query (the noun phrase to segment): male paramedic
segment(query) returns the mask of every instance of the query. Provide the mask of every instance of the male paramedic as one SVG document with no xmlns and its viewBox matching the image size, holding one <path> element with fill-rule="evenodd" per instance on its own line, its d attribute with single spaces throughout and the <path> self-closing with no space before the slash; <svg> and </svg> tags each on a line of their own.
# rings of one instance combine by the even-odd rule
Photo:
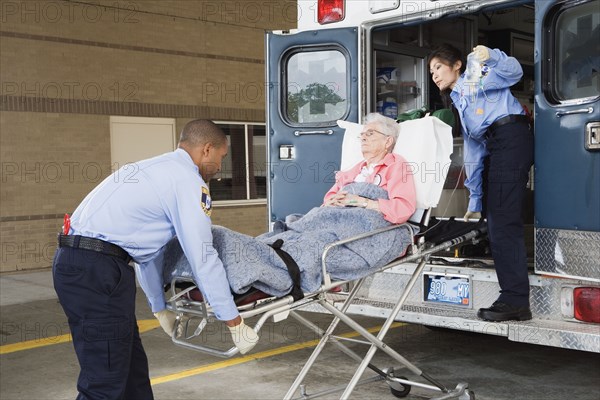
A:
<svg viewBox="0 0 600 400">
<path fill-rule="evenodd" d="M 137 263 L 138 279 L 161 326 L 168 335 L 174 335 L 175 314 L 165 308 L 162 275 L 163 246 L 176 235 L 192 267 L 195 280 L 216 314 L 230 329 L 234 342 L 242 354 L 250 350 L 258 340 L 257 333 L 243 322 L 234 303 L 223 266 L 212 244 L 211 223 L 211 199 L 207 183 L 220 169 L 228 148 L 226 136 L 218 126 L 207 120 L 193 120 L 183 127 L 178 147 L 175 151 L 125 166 L 107 178 L 86 197 L 63 227 L 53 265 L 54 287 L 68 320 L 81 370 L 77 386 L 79 399 L 152 399 L 147 357 L 141 343 L 135 315 L 135 272 L 129 261 Z"/>
</svg>

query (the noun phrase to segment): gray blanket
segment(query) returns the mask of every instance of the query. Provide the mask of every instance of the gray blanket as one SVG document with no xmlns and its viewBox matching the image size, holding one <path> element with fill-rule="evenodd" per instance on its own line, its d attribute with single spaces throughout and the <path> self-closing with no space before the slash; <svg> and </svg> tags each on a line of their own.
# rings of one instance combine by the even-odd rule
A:
<svg viewBox="0 0 600 400">
<path fill-rule="evenodd" d="M 328 244 L 390 225 L 379 212 L 362 208 L 336 207 L 318 207 L 292 222 L 275 224 L 275 231 L 254 237 L 238 233 L 221 226 L 212 226 L 213 244 L 223 262 L 232 291 L 241 294 L 253 287 L 271 295 L 280 297 L 289 293 L 293 284 L 286 266 L 282 260 L 269 245 L 279 239 L 284 241 L 282 249 L 291 255 L 301 270 L 301 287 L 304 292 L 312 292 L 318 289 L 322 281 L 321 255 Z M 403 254 L 411 240 L 411 231 L 407 226 L 375 235 L 375 236 L 349 243 L 330 252 L 327 261 L 327 270 L 333 280 L 351 280 L 360 278 L 381 267 Z M 167 244 L 165 254 L 164 281 L 168 283 L 176 276 L 192 277 L 191 268 L 176 238 Z M 387 198 L 387 192 L 375 185 L 363 183 L 353 183 L 344 187 L 344 190 L 372 199 Z"/>
</svg>

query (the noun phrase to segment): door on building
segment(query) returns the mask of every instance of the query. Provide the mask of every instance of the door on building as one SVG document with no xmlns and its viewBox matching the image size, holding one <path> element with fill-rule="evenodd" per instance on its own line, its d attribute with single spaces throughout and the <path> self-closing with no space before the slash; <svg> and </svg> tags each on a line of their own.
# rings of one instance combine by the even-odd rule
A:
<svg viewBox="0 0 600 400">
<path fill-rule="evenodd" d="M 110 123 L 111 157 L 111 166 L 114 171 L 126 164 L 138 161 L 172 151 L 176 148 L 176 136 L 175 119 L 169 118 L 154 118 L 110 116 Z"/>
</svg>

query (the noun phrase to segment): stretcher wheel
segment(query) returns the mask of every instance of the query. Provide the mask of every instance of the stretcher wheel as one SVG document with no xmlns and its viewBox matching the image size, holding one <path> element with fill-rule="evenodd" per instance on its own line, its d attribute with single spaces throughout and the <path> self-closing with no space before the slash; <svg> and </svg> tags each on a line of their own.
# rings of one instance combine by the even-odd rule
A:
<svg viewBox="0 0 600 400">
<path fill-rule="evenodd" d="M 395 382 L 394 381 L 394 386 L 399 386 L 403 388 L 402 390 L 396 389 L 394 387 L 390 386 L 390 390 L 393 395 L 398 398 L 402 398 L 407 396 L 410 392 L 412 387 L 411 385 L 405 385 Z M 402 379 L 407 380 L 407 378 L 402 376 L 398 377 L 398 378 Z"/>
</svg>

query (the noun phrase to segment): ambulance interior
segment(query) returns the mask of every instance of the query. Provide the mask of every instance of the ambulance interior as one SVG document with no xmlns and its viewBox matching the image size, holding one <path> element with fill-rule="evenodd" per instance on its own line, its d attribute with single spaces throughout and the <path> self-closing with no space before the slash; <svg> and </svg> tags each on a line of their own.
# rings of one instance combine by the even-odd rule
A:
<svg viewBox="0 0 600 400">
<path fill-rule="evenodd" d="M 443 43 L 449 43 L 462 51 L 465 58 L 474 46 L 480 44 L 499 49 L 519 60 L 524 72 L 522 80 L 511 88 L 512 92 L 529 113 L 533 113 L 534 79 L 533 61 L 534 47 L 534 27 L 535 17 L 533 4 L 511 8 L 484 10 L 472 15 L 439 19 L 428 23 L 399 26 L 387 26 L 373 29 L 372 39 L 373 59 L 374 66 L 371 70 L 372 90 L 370 109 L 395 118 L 400 114 L 423 107 L 433 111 L 444 108 L 438 89 L 431 80 L 427 58 L 431 50 Z M 463 217 L 468 203 L 468 190 L 463 186 L 464 174 L 462 170 L 463 138 L 454 136 L 454 151 L 450 168 L 440 203 L 434 214 L 443 217 Z M 524 209 L 526 243 L 529 263 L 533 266 L 533 171 L 532 167 Z M 484 241 L 477 245 L 464 246 L 451 255 L 467 258 L 472 257 L 484 262 L 492 262 L 488 244 Z"/>
</svg>

